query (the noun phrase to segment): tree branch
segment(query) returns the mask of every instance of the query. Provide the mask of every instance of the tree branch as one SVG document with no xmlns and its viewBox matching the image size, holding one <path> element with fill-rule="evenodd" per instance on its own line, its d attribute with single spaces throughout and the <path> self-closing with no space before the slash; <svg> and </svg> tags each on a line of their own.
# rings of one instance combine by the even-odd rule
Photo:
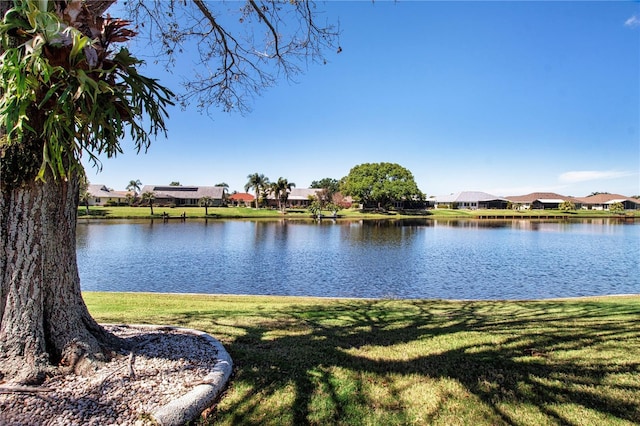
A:
<svg viewBox="0 0 640 426">
<path fill-rule="evenodd" d="M 225 111 L 237 110 L 244 113 L 249 110 L 249 101 L 268 87 L 273 86 L 280 76 L 290 80 L 303 71 L 309 58 L 314 62 L 326 63 L 325 54 L 328 48 L 333 48 L 338 36 L 337 30 L 331 25 L 319 26 L 315 21 L 318 15 L 311 1 L 247 0 L 237 8 L 234 3 L 210 2 L 203 0 L 184 1 L 174 0 L 156 1 L 152 3 L 147 0 L 131 0 L 126 3 L 132 19 L 148 31 L 150 41 L 159 51 L 155 52 L 154 59 L 165 58 L 168 70 L 178 62 L 178 56 L 184 52 L 197 50 L 199 61 L 191 75 L 183 80 L 184 92 L 178 97 L 183 107 L 195 101 L 199 109 L 209 111 L 210 107 L 219 106 Z"/>
<path fill-rule="evenodd" d="M 257 5 L 254 0 L 249 0 L 249 2 L 260 18 L 268 27 L 274 38 L 274 48 L 276 57 L 280 58 L 279 41 L 279 36 L 276 30 L 272 24 L 267 18 L 262 11 Z"/>
</svg>

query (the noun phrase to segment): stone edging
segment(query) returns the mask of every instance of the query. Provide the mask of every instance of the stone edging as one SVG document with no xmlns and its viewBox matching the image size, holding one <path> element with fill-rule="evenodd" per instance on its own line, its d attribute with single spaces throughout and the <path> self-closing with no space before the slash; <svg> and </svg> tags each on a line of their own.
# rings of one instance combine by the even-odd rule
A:
<svg viewBox="0 0 640 426">
<path fill-rule="evenodd" d="M 168 329 L 199 336 L 211 345 L 217 352 L 217 362 L 209 374 L 201 380 L 206 384 L 200 384 L 181 397 L 163 406 L 151 414 L 154 420 L 161 426 L 181 426 L 197 418 L 202 412 L 213 404 L 226 385 L 232 373 L 233 363 L 231 358 L 222 344 L 210 335 L 200 330 L 170 326 L 129 324 L 127 326 L 154 329 Z"/>
</svg>

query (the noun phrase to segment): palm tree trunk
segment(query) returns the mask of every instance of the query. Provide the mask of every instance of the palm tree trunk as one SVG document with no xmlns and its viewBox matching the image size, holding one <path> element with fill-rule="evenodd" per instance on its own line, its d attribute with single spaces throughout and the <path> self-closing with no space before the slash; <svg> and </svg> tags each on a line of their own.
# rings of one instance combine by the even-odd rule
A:
<svg viewBox="0 0 640 426">
<path fill-rule="evenodd" d="M 253 189 L 255 190 L 256 198 L 255 197 L 256 209 L 260 208 L 259 207 L 258 205 L 259 201 L 259 190 L 260 190 L 259 186 L 257 186 Z"/>
</svg>

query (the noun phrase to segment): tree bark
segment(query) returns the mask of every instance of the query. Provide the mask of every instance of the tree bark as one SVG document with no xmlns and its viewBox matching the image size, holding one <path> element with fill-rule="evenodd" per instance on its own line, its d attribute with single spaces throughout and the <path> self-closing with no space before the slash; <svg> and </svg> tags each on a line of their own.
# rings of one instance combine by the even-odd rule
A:
<svg viewBox="0 0 640 426">
<path fill-rule="evenodd" d="M 90 315 L 82 298 L 76 258 L 76 222 L 78 202 L 79 176 L 77 171 L 71 171 L 68 177 L 55 179 L 48 169 L 44 182 L 34 179 L 42 161 L 43 140 L 31 139 L 16 144 L 0 143 L 0 379 L 18 384 L 35 384 L 56 371 L 74 371 L 79 373 L 109 356 L 109 349 L 117 347 L 120 341 L 100 327 Z M 34 107 L 30 113 L 30 124 L 37 128 L 43 123 L 42 111 Z M 100 13 L 111 4 L 113 0 L 90 2 L 94 13 Z M 4 15 L 14 2 L 0 0 L 0 16 Z M 0 125 L 0 137 L 6 132 Z"/>
<path fill-rule="evenodd" d="M 32 384 L 41 382 L 47 374 L 54 372 L 52 366 L 62 366 L 64 371 L 73 370 L 80 373 L 94 362 L 107 359 L 109 347 L 115 347 L 119 342 L 95 322 L 90 315 L 82 298 L 76 258 L 76 218 L 78 202 L 78 177 L 76 173 L 67 180 L 55 179 L 47 172 L 45 182 L 33 181 L 13 188 L 3 182 L 0 209 L 0 223 L 2 227 L 0 261 L 2 282 L 0 289 L 0 371 L 4 379 L 17 383 Z"/>
</svg>

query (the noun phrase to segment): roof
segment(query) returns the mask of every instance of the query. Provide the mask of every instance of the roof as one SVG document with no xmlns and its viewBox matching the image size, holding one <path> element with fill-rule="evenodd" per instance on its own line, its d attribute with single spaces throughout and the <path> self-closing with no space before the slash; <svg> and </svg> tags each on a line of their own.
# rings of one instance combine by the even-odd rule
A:
<svg viewBox="0 0 640 426">
<path fill-rule="evenodd" d="M 254 201 L 255 197 L 251 194 L 247 193 L 236 193 L 229 196 L 229 199 L 233 201 L 246 201 L 244 202 L 250 201 Z"/>
<path fill-rule="evenodd" d="M 225 187 L 213 186 L 170 186 L 150 185 L 146 185 L 142 188 L 141 193 L 149 192 L 153 192 L 156 198 L 190 199 L 199 199 L 207 196 L 216 199 L 223 199 Z"/>
<path fill-rule="evenodd" d="M 615 202 L 631 201 L 637 204 L 640 203 L 640 200 L 627 197 L 623 195 L 617 194 L 598 194 L 576 199 L 584 204 L 609 204 Z"/>
<path fill-rule="evenodd" d="M 526 195 L 514 196 L 510 196 L 504 197 L 509 201 L 517 203 L 531 203 L 535 201 L 548 202 L 558 202 L 557 200 L 561 200 L 559 202 L 562 202 L 566 200 L 570 200 L 573 198 L 552 192 L 535 192 Z M 552 201 L 546 201 L 548 200 L 554 200 Z"/>
<path fill-rule="evenodd" d="M 91 197 L 98 198 L 126 198 L 128 192 L 122 191 L 117 191 L 111 190 L 102 184 L 89 184 L 87 188 L 87 192 L 89 193 Z"/>
<path fill-rule="evenodd" d="M 466 191 L 448 195 L 434 197 L 433 201 L 440 203 L 450 203 L 457 202 L 455 203 L 466 202 L 476 202 L 499 201 L 509 201 L 505 199 L 491 194 L 483 192 L 475 191 Z"/>
<path fill-rule="evenodd" d="M 322 189 L 312 188 L 293 188 L 289 194 L 288 199 L 291 200 L 307 200 L 311 197 L 316 197 L 318 192 Z"/>
</svg>

